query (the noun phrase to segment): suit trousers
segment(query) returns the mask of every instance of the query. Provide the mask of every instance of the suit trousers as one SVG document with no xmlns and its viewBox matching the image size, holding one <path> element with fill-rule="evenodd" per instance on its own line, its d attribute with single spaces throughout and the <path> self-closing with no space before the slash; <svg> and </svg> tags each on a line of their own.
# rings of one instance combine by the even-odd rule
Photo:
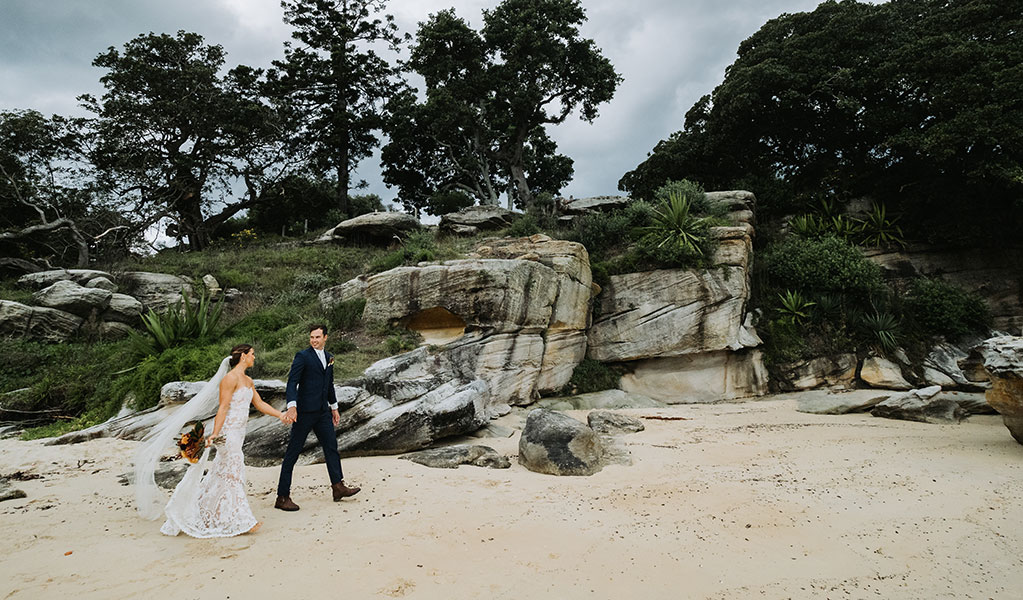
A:
<svg viewBox="0 0 1023 600">
<path fill-rule="evenodd" d="M 282 464 L 278 488 L 278 496 L 285 497 L 290 496 L 290 491 L 294 467 L 305 445 L 306 440 L 310 431 L 315 433 L 322 449 L 331 484 L 342 481 L 343 477 L 335 430 L 330 410 L 317 413 L 298 413 L 297 420 L 292 426 L 289 440 Z"/>
</svg>

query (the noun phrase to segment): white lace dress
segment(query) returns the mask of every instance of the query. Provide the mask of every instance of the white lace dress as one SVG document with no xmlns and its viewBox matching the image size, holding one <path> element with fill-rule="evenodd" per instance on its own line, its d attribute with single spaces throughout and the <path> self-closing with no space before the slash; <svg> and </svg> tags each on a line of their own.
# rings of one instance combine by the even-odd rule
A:
<svg viewBox="0 0 1023 600">
<path fill-rule="evenodd" d="M 200 460 L 189 468 L 185 476 L 176 488 L 165 509 L 167 519 L 161 528 L 162 533 L 173 536 L 182 532 L 196 538 L 230 537 L 245 533 L 257 524 L 246 497 L 246 484 L 244 460 L 242 450 L 253 392 L 252 388 L 242 387 L 235 391 L 221 432 L 226 440 L 219 446 L 207 473 L 203 475 L 209 451 L 205 450 Z"/>
</svg>

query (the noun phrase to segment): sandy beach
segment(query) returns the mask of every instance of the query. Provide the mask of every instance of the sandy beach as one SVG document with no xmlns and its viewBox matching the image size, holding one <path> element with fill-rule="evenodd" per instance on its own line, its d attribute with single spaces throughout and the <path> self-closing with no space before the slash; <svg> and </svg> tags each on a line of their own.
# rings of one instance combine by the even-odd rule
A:
<svg viewBox="0 0 1023 600">
<path fill-rule="evenodd" d="M 392 456 L 347 458 L 343 462 L 347 481 L 364 487 L 359 496 L 333 504 L 322 464 L 297 468 L 293 496 L 302 511 L 286 513 L 272 509 L 278 469 L 248 467 L 249 501 L 264 527 L 257 533 L 228 539 L 200 540 L 160 535 L 159 523 L 138 518 L 130 489 L 117 481 L 129 467 L 136 442 L 103 439 L 70 446 L 44 446 L 41 441 L 0 440 L 0 475 L 33 474 L 41 477 L 10 482 L 28 497 L 0 503 L 0 534 L 7 548 L 0 561 L 0 599 L 76 598 L 304 598 L 620 598 L 673 599 L 789 598 L 1008 599 L 1023 597 L 1023 449 L 1012 439 L 998 416 L 975 416 L 958 425 L 936 425 L 874 418 L 867 414 L 827 416 L 798 413 L 792 395 L 750 402 L 620 411 L 642 419 L 647 430 L 619 438 L 632 454 L 633 466 L 612 465 L 592 477 L 556 477 L 531 473 L 515 462 L 505 471 L 466 466 L 453 470 L 427 468 Z M 517 453 L 518 434 L 504 439 L 460 440 L 486 444 L 509 456 Z M 505 416 L 501 424 L 517 426 L 522 415 Z M 585 421 L 585 411 L 568 413 Z"/>
</svg>

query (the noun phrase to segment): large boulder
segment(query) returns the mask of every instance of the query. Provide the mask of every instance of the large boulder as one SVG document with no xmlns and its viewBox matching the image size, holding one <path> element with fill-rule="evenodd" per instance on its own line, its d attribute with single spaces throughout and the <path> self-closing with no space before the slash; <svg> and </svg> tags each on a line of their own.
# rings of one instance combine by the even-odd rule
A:
<svg viewBox="0 0 1023 600">
<path fill-rule="evenodd" d="M 796 398 L 796 410 L 803 413 L 835 415 L 866 411 L 889 398 L 891 393 L 881 390 L 862 389 L 858 390 L 843 390 L 837 393 L 829 390 L 815 390 L 799 392 Z"/>
<path fill-rule="evenodd" d="M 605 212 L 627 206 L 631 200 L 625 196 L 594 196 L 596 197 L 558 199 L 558 207 L 560 212 L 566 215 L 576 216 L 601 212 Z"/>
<path fill-rule="evenodd" d="M 519 462 L 528 469 L 535 472 L 554 475 L 591 475 L 601 470 L 604 465 L 604 449 L 600 437 L 590 427 L 564 414 L 544 409 L 533 409 L 528 415 L 519 442 Z"/>
<path fill-rule="evenodd" d="M 129 325 L 136 325 L 140 322 L 143 306 L 141 302 L 135 298 L 126 294 L 114 293 L 110 296 L 109 304 L 101 316 L 101 319 L 105 321 L 121 323 Z"/>
<path fill-rule="evenodd" d="M 87 287 L 89 282 L 98 278 L 113 280 L 111 274 L 103 271 L 86 269 L 56 269 L 26 274 L 18 279 L 19 285 L 39 290 L 50 286 L 58 281 L 71 281 Z"/>
<path fill-rule="evenodd" d="M 142 304 L 144 309 L 150 309 L 156 312 L 164 312 L 170 306 L 183 301 L 185 296 L 194 297 L 194 291 L 190 280 L 186 278 L 168 274 L 143 272 L 122 272 L 117 275 L 117 281 L 121 292 L 135 297 Z"/>
<path fill-rule="evenodd" d="M 967 390 L 976 390 L 980 387 L 967 379 L 958 363 L 967 358 L 968 353 L 953 344 L 944 342 L 935 345 L 924 360 L 922 366 L 922 376 L 929 384 L 941 386 L 945 389 L 953 388 Z"/>
<path fill-rule="evenodd" d="M 870 356 L 864 360 L 860 372 L 860 379 L 872 387 L 877 388 L 900 390 L 909 390 L 913 387 L 905 378 L 898 364 L 886 358 L 878 356 Z"/>
<path fill-rule="evenodd" d="M 106 310 L 110 303 L 112 292 L 105 289 L 84 287 L 70 280 L 60 280 L 37 292 L 33 296 L 34 303 L 44 307 L 56 309 L 86 318 L 92 315 L 98 316 Z"/>
<path fill-rule="evenodd" d="M 502 229 L 510 225 L 515 216 L 513 212 L 497 206 L 472 206 L 441 216 L 438 228 L 440 232 L 459 235 L 474 235 L 483 231 L 489 231 Z"/>
<path fill-rule="evenodd" d="M 409 233 L 420 229 L 421 225 L 415 217 L 406 213 L 392 212 L 374 212 L 358 216 L 340 223 L 320 236 L 315 242 L 321 243 L 366 242 L 386 245 L 397 242 L 405 238 Z"/>
<path fill-rule="evenodd" d="M 364 320 L 396 322 L 420 334 L 447 361 L 457 363 L 464 380 L 481 379 L 489 384 L 491 405 L 531 404 L 539 394 L 558 390 L 568 382 L 576 365 L 584 358 L 589 304 L 593 288 L 586 249 L 578 243 L 554 240 L 543 235 L 526 238 L 491 240 L 477 248 L 473 258 L 394 269 L 321 291 L 320 299 L 325 309 L 359 296 L 365 300 Z"/>
<path fill-rule="evenodd" d="M 990 381 L 991 387 L 986 392 L 986 400 L 996 411 L 1002 415 L 1003 421 L 1015 440 L 1023 445 L 1023 336 L 1001 336 L 986 340 L 971 350 L 968 360 L 981 363 Z"/>
<path fill-rule="evenodd" d="M 941 390 L 937 385 L 926 388 L 912 390 L 908 392 L 893 395 L 874 406 L 871 412 L 872 416 L 931 423 L 959 423 L 967 414 L 954 399 L 938 395 Z"/>
<path fill-rule="evenodd" d="M 547 328 L 551 330 L 584 330 L 589 324 L 589 305 L 595 292 L 588 253 L 585 247 L 578 243 L 553 239 L 545 235 L 540 234 L 522 238 L 507 238 L 490 240 L 478 246 L 474 252 L 478 257 L 534 261 L 550 268 L 556 273 L 558 286 L 551 318 Z"/>
<path fill-rule="evenodd" d="M 0 337 L 14 337 L 47 342 L 66 342 L 73 338 L 78 332 L 84 320 L 80 317 L 60 310 L 35 306 L 29 306 L 12 301 L 0 300 Z"/>
</svg>

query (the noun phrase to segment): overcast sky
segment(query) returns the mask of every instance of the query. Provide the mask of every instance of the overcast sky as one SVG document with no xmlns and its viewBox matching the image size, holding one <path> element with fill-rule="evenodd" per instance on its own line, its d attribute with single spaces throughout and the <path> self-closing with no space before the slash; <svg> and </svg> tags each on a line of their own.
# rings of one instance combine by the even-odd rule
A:
<svg viewBox="0 0 1023 600">
<path fill-rule="evenodd" d="M 579 197 L 617 194 L 617 179 L 640 163 L 657 142 L 682 127 L 684 114 L 695 102 L 721 82 L 726 67 L 732 63 L 739 43 L 757 31 L 765 22 L 782 14 L 814 10 L 817 0 L 582 0 L 588 19 L 581 34 L 594 40 L 625 80 L 610 103 L 600 106 L 600 116 L 591 124 L 573 118 L 549 131 L 563 153 L 575 159 L 575 178 L 562 193 Z M 290 35 L 277 0 L 0 0 L 0 110 L 32 108 L 46 114 L 85 114 L 74 99 L 81 93 L 102 94 L 98 80 L 104 71 L 90 65 L 93 58 L 110 46 L 119 47 L 142 32 L 173 33 L 180 29 L 201 33 L 208 43 L 221 44 L 227 52 L 227 67 L 244 64 L 263 68 L 282 55 L 282 44 Z M 481 10 L 495 6 L 499 0 L 391 0 L 386 7 L 403 31 L 414 34 L 417 24 L 436 11 L 452 7 L 475 27 L 482 25 Z M 377 157 L 365 160 L 355 177 L 369 181 L 370 190 L 389 200 L 396 195 L 381 182 Z"/>
</svg>

